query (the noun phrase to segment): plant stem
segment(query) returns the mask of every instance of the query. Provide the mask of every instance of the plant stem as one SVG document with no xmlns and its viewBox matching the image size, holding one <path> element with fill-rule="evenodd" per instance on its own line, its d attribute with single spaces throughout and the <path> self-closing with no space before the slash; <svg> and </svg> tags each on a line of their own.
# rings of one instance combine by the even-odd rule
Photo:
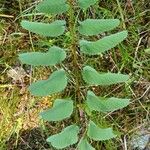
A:
<svg viewBox="0 0 150 150">
<path fill-rule="evenodd" d="M 78 41 L 78 36 L 76 32 L 76 20 L 74 6 L 74 0 L 68 0 L 68 3 L 70 7 L 69 10 L 69 28 L 71 40 L 70 44 L 70 48 L 72 55 L 73 59 L 72 63 L 73 67 L 73 73 L 75 76 L 75 85 L 74 83 L 75 91 L 75 97 L 76 107 L 78 102 L 81 103 L 80 92 L 80 73 L 79 75 L 80 69 L 78 61 L 77 45 Z"/>
<path fill-rule="evenodd" d="M 76 27 L 76 23 L 75 25 L 76 21 L 75 23 L 76 19 L 75 21 L 74 11 L 73 0 L 68 0 L 69 6 L 70 4 L 69 15 L 69 27 L 71 39 L 71 43 L 70 44 L 72 45 L 70 45 L 74 59 L 74 64 L 76 65 L 78 64 L 77 60 L 78 62 L 77 56 L 78 58 L 76 51 L 77 40 Z"/>
<path fill-rule="evenodd" d="M 119 12 L 121 16 L 123 27 L 125 29 L 126 29 L 125 20 L 123 15 L 123 11 L 120 4 L 119 0 L 116 0 L 118 6 Z"/>
</svg>

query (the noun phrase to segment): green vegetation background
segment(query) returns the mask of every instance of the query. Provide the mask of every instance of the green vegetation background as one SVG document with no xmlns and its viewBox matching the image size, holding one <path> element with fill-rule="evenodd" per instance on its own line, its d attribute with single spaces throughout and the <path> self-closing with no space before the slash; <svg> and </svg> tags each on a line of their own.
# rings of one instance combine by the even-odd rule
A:
<svg viewBox="0 0 150 150">
<path fill-rule="evenodd" d="M 68 35 L 61 36 L 61 39 L 51 40 L 45 38 L 41 38 L 34 34 L 30 34 L 20 27 L 20 20 L 27 18 L 26 14 L 32 14 L 27 17 L 31 20 L 41 20 L 48 21 L 46 17 L 42 17 L 37 14 L 33 15 L 37 1 L 29 0 L 0 0 L 0 150 L 14 150 L 35 149 L 39 150 L 48 149 L 48 145 L 45 141 L 47 135 L 57 133 L 61 129 L 62 125 L 58 123 L 51 126 L 50 124 L 45 125 L 38 119 L 38 113 L 42 110 L 50 106 L 51 106 L 51 101 L 55 97 L 47 97 L 42 99 L 31 97 L 27 89 L 32 79 L 37 79 L 48 76 L 51 71 L 47 68 L 35 68 L 34 70 L 28 66 L 21 66 L 17 56 L 21 52 L 31 51 L 45 48 L 55 43 L 61 46 L 63 40 L 67 45 Z M 132 101 L 131 105 L 125 109 L 115 112 L 108 117 L 109 122 L 112 122 L 125 136 L 122 137 L 122 141 L 118 140 L 110 142 L 102 143 L 95 148 L 99 149 L 114 150 L 121 149 L 127 139 L 127 144 L 134 134 L 141 128 L 147 128 L 149 122 L 150 96 L 150 53 L 148 49 L 150 46 L 150 7 L 149 0 L 105 0 L 90 8 L 84 15 L 89 18 L 117 18 L 121 20 L 122 24 L 120 25 L 120 29 L 127 29 L 129 33 L 127 40 L 114 49 L 116 50 L 108 53 L 103 57 L 97 57 L 93 63 L 97 68 L 101 68 L 105 71 L 122 71 L 131 75 L 131 80 L 128 86 L 113 86 L 106 89 L 97 88 L 96 90 L 104 95 L 109 94 L 107 95 L 122 97 L 131 97 Z M 46 130 L 50 127 L 50 131 Z M 130 145 L 126 145 L 130 149 Z"/>
</svg>

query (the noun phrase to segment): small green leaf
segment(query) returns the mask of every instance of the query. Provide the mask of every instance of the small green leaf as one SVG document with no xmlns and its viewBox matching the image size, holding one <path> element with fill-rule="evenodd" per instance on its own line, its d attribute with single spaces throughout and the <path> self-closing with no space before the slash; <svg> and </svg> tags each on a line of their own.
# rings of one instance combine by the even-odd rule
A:
<svg viewBox="0 0 150 150">
<path fill-rule="evenodd" d="M 88 127 L 88 132 L 87 133 L 88 137 L 96 141 L 100 141 L 107 140 L 117 137 L 116 136 L 113 132 L 112 128 L 104 128 L 104 129 L 97 126 L 96 125 L 93 121 L 90 121 Z"/>
<path fill-rule="evenodd" d="M 98 72 L 93 68 L 89 66 L 85 66 L 83 69 L 82 74 L 84 80 L 87 84 L 92 85 L 102 85 L 102 86 L 106 85 L 110 85 L 119 83 L 126 82 L 129 78 L 129 76 L 127 75 L 125 75 L 117 73 L 100 73 Z"/>
<path fill-rule="evenodd" d="M 150 54 L 150 48 L 146 49 L 145 48 L 145 52 L 148 54 Z"/>
<path fill-rule="evenodd" d="M 84 139 L 82 138 L 79 143 L 78 148 L 78 150 L 94 150 L 96 149 L 92 147 L 87 140 L 88 139 Z"/>
<path fill-rule="evenodd" d="M 124 108 L 125 107 L 128 105 L 129 105 L 130 101 L 129 99 L 122 99 L 111 97 L 113 98 L 100 98 L 95 95 L 92 91 L 88 91 L 87 96 L 87 100 L 86 102 L 88 106 L 91 110 L 93 110 L 101 112 L 109 112 Z"/>
<path fill-rule="evenodd" d="M 70 125 L 72 126 L 69 126 L 64 129 L 59 133 L 51 136 L 47 139 L 47 142 L 50 142 L 52 146 L 58 149 L 62 149 L 69 146 L 74 144 L 77 143 L 78 139 L 79 127 L 75 125 Z"/>
<path fill-rule="evenodd" d="M 79 30 L 80 34 L 88 36 L 97 35 L 104 32 L 109 31 L 113 29 L 119 25 L 120 21 L 117 19 L 87 19 L 85 21 L 81 22 L 80 23 Z"/>
<path fill-rule="evenodd" d="M 59 121 L 67 118 L 70 117 L 71 113 L 72 115 L 73 109 L 73 102 L 74 101 L 70 100 L 56 99 L 52 108 L 43 112 L 40 114 L 43 120 L 44 119 L 46 121 Z"/>
<path fill-rule="evenodd" d="M 121 32 L 107 36 L 95 42 L 88 41 L 84 40 L 81 40 L 80 43 L 79 42 L 81 52 L 82 52 L 89 55 L 95 55 L 100 54 L 112 48 L 113 48 L 121 42 L 127 37 L 127 31 L 123 31 Z"/>
<path fill-rule="evenodd" d="M 66 57 L 66 54 L 64 50 L 58 47 L 54 46 L 52 47 L 48 50 L 49 51 L 45 53 L 37 52 L 24 53 L 19 55 L 19 58 L 22 63 L 25 64 L 36 66 L 53 66 L 57 64 L 62 62 Z"/>
<path fill-rule="evenodd" d="M 21 26 L 25 29 L 31 32 L 38 34 L 42 36 L 51 37 L 56 37 L 63 34 L 65 30 L 65 26 L 66 22 L 63 20 L 57 20 L 52 23 L 48 24 L 47 23 L 35 22 L 31 22 L 24 20 L 21 22 Z"/>
<path fill-rule="evenodd" d="M 45 0 L 41 2 L 37 5 L 37 10 L 40 12 L 48 14 L 50 14 L 54 15 L 63 13 L 67 11 L 68 9 L 68 5 L 66 4 L 66 0 Z"/>
<path fill-rule="evenodd" d="M 85 10 L 90 7 L 90 6 L 95 4 L 98 0 L 78 0 L 78 1 L 80 8 Z"/>
<path fill-rule="evenodd" d="M 32 95 L 37 96 L 47 96 L 51 94 L 58 93 L 56 92 L 61 92 L 67 85 L 67 77 L 65 72 L 62 68 L 61 70 L 56 71 L 52 73 L 50 77 L 46 80 L 43 80 L 32 83 L 29 87 L 29 91 L 30 91 Z"/>
</svg>

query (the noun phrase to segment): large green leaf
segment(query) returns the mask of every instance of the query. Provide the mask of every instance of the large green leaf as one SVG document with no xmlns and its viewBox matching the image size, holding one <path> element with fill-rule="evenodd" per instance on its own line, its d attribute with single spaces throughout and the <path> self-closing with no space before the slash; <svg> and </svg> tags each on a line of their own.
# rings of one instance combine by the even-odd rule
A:
<svg viewBox="0 0 150 150">
<path fill-rule="evenodd" d="M 96 35 L 104 32 L 109 31 L 113 29 L 119 25 L 120 21 L 117 19 L 86 19 L 86 20 L 82 22 L 78 22 L 80 23 L 79 30 L 79 32 L 84 35 L 89 36 Z"/>
<path fill-rule="evenodd" d="M 63 34 L 65 30 L 65 26 L 66 22 L 63 20 L 57 20 L 52 23 L 48 24 L 49 23 L 33 22 L 32 22 L 24 20 L 21 22 L 21 26 L 25 29 L 31 32 L 44 36 L 52 37 L 56 37 Z"/>
<path fill-rule="evenodd" d="M 48 50 L 49 51 L 45 53 L 37 52 L 24 53 L 19 55 L 19 58 L 23 64 L 27 64 L 35 66 L 52 66 L 57 64 L 61 62 L 66 58 L 66 54 L 64 50 L 58 47 L 54 46 L 52 47 Z"/>
<path fill-rule="evenodd" d="M 73 109 L 73 102 L 74 101 L 70 100 L 56 99 L 52 108 L 45 111 L 40 114 L 42 118 L 43 119 L 47 121 L 59 121 L 64 119 L 70 117 L 71 113 L 72 115 Z"/>
<path fill-rule="evenodd" d="M 94 150 L 96 149 L 92 147 L 87 140 L 88 139 L 84 139 L 82 138 L 79 143 L 78 148 L 78 150 Z"/>
<path fill-rule="evenodd" d="M 48 14 L 60 14 L 66 12 L 68 9 L 68 5 L 66 4 L 66 0 L 45 0 L 41 2 L 37 5 L 37 10 L 40 12 Z"/>
<path fill-rule="evenodd" d="M 74 144 L 77 143 L 78 139 L 79 127 L 75 125 L 70 125 L 72 126 L 69 126 L 64 129 L 63 130 L 63 131 L 57 134 L 50 136 L 47 140 L 47 142 L 50 142 L 52 146 L 58 149 L 62 149 L 69 146 Z"/>
<path fill-rule="evenodd" d="M 97 126 L 96 125 L 93 121 L 90 121 L 88 126 L 88 130 L 87 133 L 88 137 L 96 141 L 100 141 L 112 139 L 113 138 L 117 136 L 113 133 L 113 132 L 112 128 L 101 128 Z"/>
<path fill-rule="evenodd" d="M 129 76 L 127 75 L 125 75 L 117 73 L 100 73 L 98 72 L 93 68 L 89 66 L 85 66 L 83 69 L 82 74 L 84 80 L 87 84 L 92 85 L 102 85 L 102 86 L 106 85 L 110 85 L 124 82 L 128 80 L 129 78 Z"/>
<path fill-rule="evenodd" d="M 89 55 L 95 55 L 100 54 L 114 47 L 124 40 L 127 36 L 127 31 L 123 31 L 121 32 L 107 36 L 95 42 L 88 41 L 84 40 L 81 40 L 79 44 L 80 44 L 80 48 L 81 52 L 82 52 Z"/>
<path fill-rule="evenodd" d="M 92 91 L 88 91 L 87 96 L 87 100 L 86 102 L 88 106 L 91 109 L 89 110 L 93 110 L 101 112 L 109 112 L 113 111 L 126 107 L 130 102 L 130 100 L 128 99 L 122 99 L 111 97 L 113 98 L 100 98 L 95 95 Z"/>
<path fill-rule="evenodd" d="M 65 72 L 62 68 L 61 70 L 56 71 L 52 73 L 50 77 L 46 80 L 43 80 L 32 83 L 29 87 L 29 89 L 32 95 L 39 96 L 48 96 L 48 95 L 56 93 L 62 91 L 67 85 L 67 77 Z"/>
<path fill-rule="evenodd" d="M 84 9 L 85 10 L 92 5 L 93 5 L 99 0 L 78 0 L 78 1 L 80 8 Z"/>
</svg>

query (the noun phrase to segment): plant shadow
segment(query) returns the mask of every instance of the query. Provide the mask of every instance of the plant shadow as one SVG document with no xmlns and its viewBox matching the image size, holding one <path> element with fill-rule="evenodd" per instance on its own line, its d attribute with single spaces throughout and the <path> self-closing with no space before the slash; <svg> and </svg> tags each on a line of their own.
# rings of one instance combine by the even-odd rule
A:
<svg viewBox="0 0 150 150">
<path fill-rule="evenodd" d="M 14 136 L 9 139 L 9 142 L 8 140 L 6 144 L 7 146 L 7 150 L 51 150 L 53 149 L 49 148 L 51 146 L 47 144 L 46 140 L 46 136 L 42 131 L 40 128 L 34 128 L 30 130 L 29 129 L 27 130 L 22 131 L 19 136 L 17 141 L 16 142 L 16 137 Z"/>
</svg>

